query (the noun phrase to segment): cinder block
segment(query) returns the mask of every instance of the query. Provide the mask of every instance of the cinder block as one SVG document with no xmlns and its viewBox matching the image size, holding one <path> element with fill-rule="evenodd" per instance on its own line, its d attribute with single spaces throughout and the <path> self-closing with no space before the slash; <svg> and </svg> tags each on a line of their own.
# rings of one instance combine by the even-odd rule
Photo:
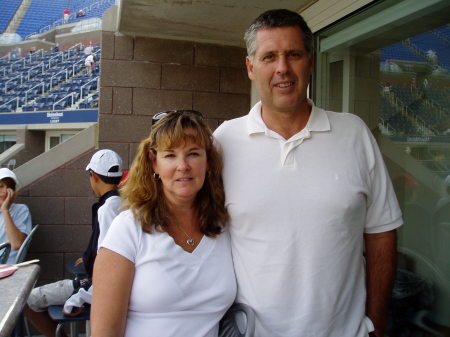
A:
<svg viewBox="0 0 450 337">
<path fill-rule="evenodd" d="M 92 222 L 92 205 L 99 200 L 95 196 L 92 192 L 92 196 L 88 198 L 82 197 L 75 198 L 69 197 L 65 198 L 65 223 L 73 225 L 90 225 Z"/>
<path fill-rule="evenodd" d="M 36 253 L 32 251 L 30 246 L 30 250 L 28 255 L 28 259 L 39 259 L 40 271 L 38 280 L 36 286 L 40 286 L 46 284 L 58 281 L 63 279 L 64 274 L 63 257 L 62 253 L 54 254 L 56 253 Z"/>
<path fill-rule="evenodd" d="M 135 88 L 133 90 L 133 114 L 148 115 L 161 111 L 176 109 L 192 109 L 192 93 L 185 91 L 155 90 L 153 89 Z"/>
<path fill-rule="evenodd" d="M 165 89 L 184 90 L 203 91 L 219 91 L 219 84 L 220 74 L 218 68 L 185 66 L 181 65 L 163 65 L 162 70 L 162 88 Z"/>
<path fill-rule="evenodd" d="M 246 69 L 238 68 L 222 68 L 220 71 L 220 91 L 222 92 L 229 93 L 250 94 L 251 82 L 248 77 Z"/>
<path fill-rule="evenodd" d="M 132 88 L 113 87 L 113 113 L 116 114 L 131 114 L 132 112 Z"/>
<path fill-rule="evenodd" d="M 210 93 L 194 93 L 194 109 L 201 111 L 209 118 L 230 119 L 244 115 L 248 113 L 250 106 L 250 95 L 236 94 Z"/>
<path fill-rule="evenodd" d="M 114 59 L 114 41 L 115 37 L 113 32 L 103 32 L 102 35 L 102 40 L 101 44 L 102 48 L 101 59 L 102 57 L 102 62 L 107 59 L 111 60 Z"/>
<path fill-rule="evenodd" d="M 45 178 L 39 181 L 30 187 L 30 197 L 53 197 L 76 196 L 89 196 L 91 189 L 87 173 L 83 170 L 68 170 L 58 169 L 50 174 Z"/>
<path fill-rule="evenodd" d="M 64 198 L 40 197 L 32 197 L 30 198 L 21 198 L 20 202 L 22 202 L 27 205 L 30 211 L 33 224 L 59 224 L 64 223 Z"/>
<path fill-rule="evenodd" d="M 127 61 L 117 60 L 112 61 L 110 60 L 104 60 L 102 63 L 101 82 L 101 86 L 126 87 L 160 88 L 161 76 L 161 65 L 159 64 L 144 62 Z"/>
<path fill-rule="evenodd" d="M 246 51 L 244 48 L 227 46 L 222 46 L 211 44 L 195 44 L 195 65 L 210 66 L 226 67 L 241 68 L 245 68 L 245 63 Z"/>
<path fill-rule="evenodd" d="M 132 60 L 133 58 L 134 44 L 134 40 L 132 37 L 123 35 L 117 33 L 115 34 L 114 47 L 114 59 L 119 60 Z"/>
<path fill-rule="evenodd" d="M 122 142 L 126 143 L 131 142 L 139 142 L 148 135 L 151 127 L 151 116 L 119 115 L 105 115 L 100 115 L 100 127 L 99 142 Z"/>
<path fill-rule="evenodd" d="M 112 104 L 113 100 L 112 87 L 103 87 L 103 85 L 100 89 L 99 113 L 112 113 Z"/>
<path fill-rule="evenodd" d="M 135 43 L 134 59 L 138 61 L 147 61 L 163 63 L 189 64 L 193 64 L 194 56 L 194 44 L 186 41 L 170 40 L 153 38 L 137 37 Z"/>
</svg>

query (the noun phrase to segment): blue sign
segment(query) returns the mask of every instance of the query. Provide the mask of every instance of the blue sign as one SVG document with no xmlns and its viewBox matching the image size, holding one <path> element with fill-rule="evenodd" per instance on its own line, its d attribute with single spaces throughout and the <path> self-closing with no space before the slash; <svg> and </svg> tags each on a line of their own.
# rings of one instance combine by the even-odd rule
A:
<svg viewBox="0 0 450 337">
<path fill-rule="evenodd" d="M 21 124 L 48 124 L 73 123 L 96 122 L 98 121 L 98 109 L 82 109 L 78 110 L 63 110 L 40 112 L 7 113 L 0 113 L 0 125 Z"/>
</svg>

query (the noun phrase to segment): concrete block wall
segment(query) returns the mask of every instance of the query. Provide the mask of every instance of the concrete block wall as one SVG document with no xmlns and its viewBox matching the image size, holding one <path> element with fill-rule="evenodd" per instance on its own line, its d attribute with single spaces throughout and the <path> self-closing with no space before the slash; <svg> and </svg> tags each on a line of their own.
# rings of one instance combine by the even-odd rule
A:
<svg viewBox="0 0 450 337">
<path fill-rule="evenodd" d="M 149 38 L 133 38 L 110 32 L 102 32 L 102 48 L 99 120 L 99 148 L 111 148 L 122 156 L 126 170 L 131 166 L 138 144 L 149 134 L 152 114 L 163 110 L 178 109 L 195 109 L 204 113 L 211 128 L 215 129 L 221 121 L 246 114 L 250 106 L 250 82 L 245 71 L 245 49 L 239 48 L 190 42 Z M 38 285 L 47 283 L 71 276 L 65 271 L 65 264 L 69 261 L 78 258 L 86 247 L 91 231 L 91 205 L 98 199 L 91 190 L 85 168 L 95 148 L 55 170 L 43 178 L 20 191 L 18 202 L 27 204 L 31 210 L 33 222 L 41 225 L 30 247 L 29 258 L 40 258 L 41 272 Z"/>
</svg>

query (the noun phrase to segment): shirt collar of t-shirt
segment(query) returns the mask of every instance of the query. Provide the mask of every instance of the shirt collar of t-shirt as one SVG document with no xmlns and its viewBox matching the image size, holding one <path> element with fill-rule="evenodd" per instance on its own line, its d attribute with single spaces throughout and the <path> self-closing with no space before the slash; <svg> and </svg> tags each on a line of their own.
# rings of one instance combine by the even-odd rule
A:
<svg viewBox="0 0 450 337">
<path fill-rule="evenodd" d="M 276 132 L 268 128 L 264 122 L 261 115 L 261 102 L 259 102 L 253 107 L 249 113 L 247 123 L 248 136 L 260 134 L 276 139 L 279 141 L 281 148 L 281 160 L 283 166 L 290 166 L 290 162 L 293 158 L 289 156 L 292 150 L 301 144 L 304 140 L 312 137 L 312 132 L 326 132 L 331 130 L 330 122 L 326 113 L 323 109 L 318 108 L 314 105 L 313 101 L 308 99 L 308 102 L 311 107 L 311 114 L 305 127 L 287 140 Z"/>
</svg>

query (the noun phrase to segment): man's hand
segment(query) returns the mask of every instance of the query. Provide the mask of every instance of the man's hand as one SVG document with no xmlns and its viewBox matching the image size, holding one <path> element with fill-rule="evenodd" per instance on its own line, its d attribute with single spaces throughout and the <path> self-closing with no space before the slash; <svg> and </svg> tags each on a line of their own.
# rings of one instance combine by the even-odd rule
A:
<svg viewBox="0 0 450 337">
<path fill-rule="evenodd" d="M 74 266 L 77 266 L 84 262 L 82 257 L 79 258 L 75 261 Z"/>
<path fill-rule="evenodd" d="M 6 193 L 6 197 L 1 206 L 0 209 L 3 213 L 3 211 L 8 211 L 10 207 L 14 200 L 14 196 L 15 192 L 10 188 L 7 188 Z"/>
</svg>

